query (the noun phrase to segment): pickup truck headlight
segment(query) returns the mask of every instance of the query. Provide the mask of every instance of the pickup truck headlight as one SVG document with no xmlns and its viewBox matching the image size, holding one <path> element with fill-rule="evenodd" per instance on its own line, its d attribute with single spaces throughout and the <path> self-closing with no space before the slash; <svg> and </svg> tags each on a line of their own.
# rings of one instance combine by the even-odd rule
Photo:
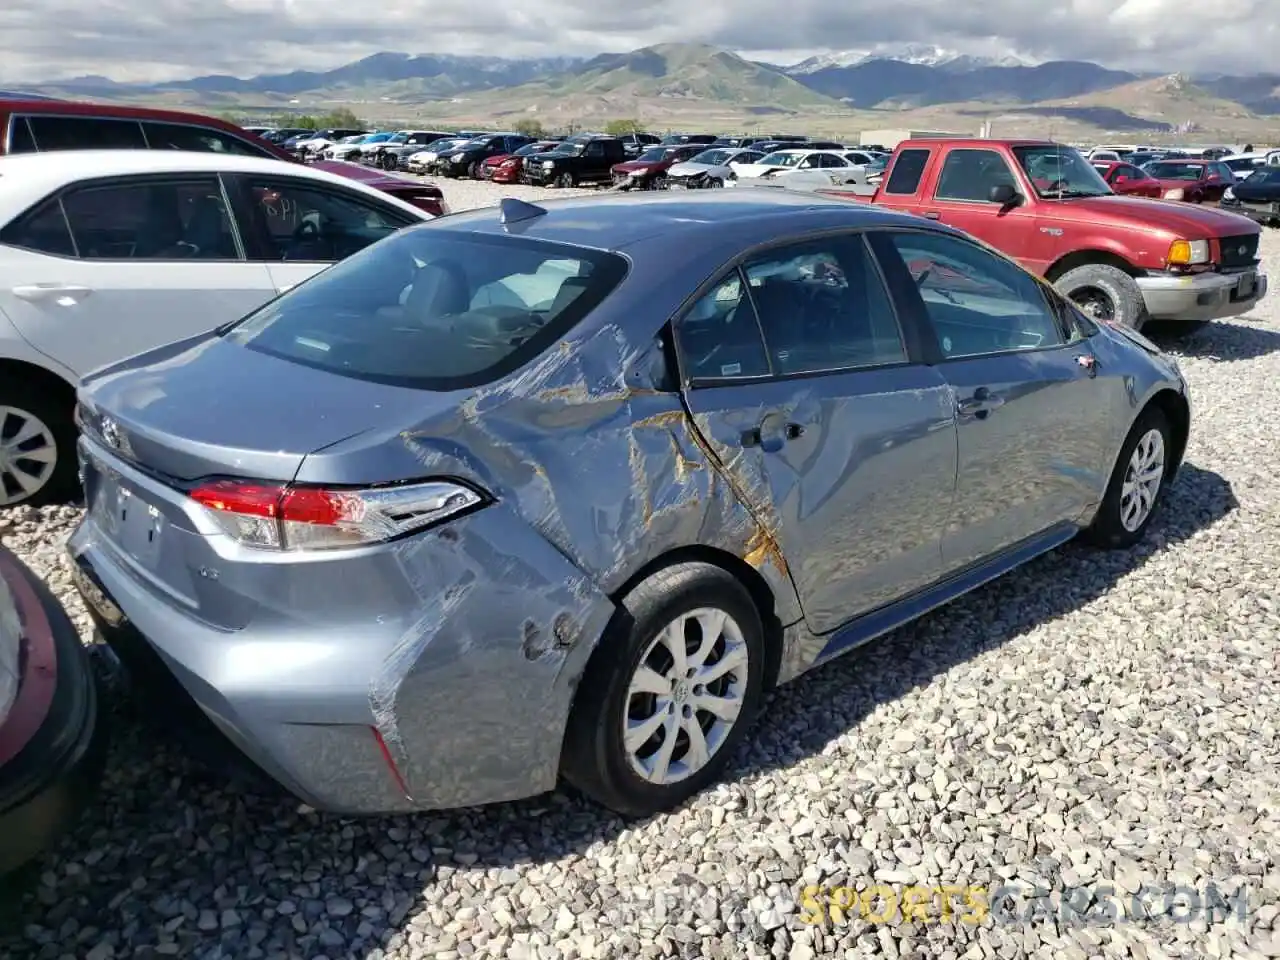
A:
<svg viewBox="0 0 1280 960">
<path fill-rule="evenodd" d="M 1186 266 L 1209 263 L 1209 242 L 1205 240 L 1190 241 L 1186 240 L 1176 240 L 1171 244 L 1166 259 L 1167 263 L 1171 265 Z"/>
</svg>

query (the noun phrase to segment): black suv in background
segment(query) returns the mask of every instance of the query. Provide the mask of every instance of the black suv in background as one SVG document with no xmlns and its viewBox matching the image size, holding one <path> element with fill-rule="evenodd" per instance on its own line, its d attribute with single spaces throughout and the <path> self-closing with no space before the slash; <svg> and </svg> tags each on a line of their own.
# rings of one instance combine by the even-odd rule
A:
<svg viewBox="0 0 1280 960">
<path fill-rule="evenodd" d="M 660 143 L 660 138 L 652 134 L 635 132 L 621 135 L 617 138 L 623 143 L 624 149 L 628 157 L 635 157 L 649 147 Z"/>
<path fill-rule="evenodd" d="M 668 135 L 660 140 L 659 144 L 665 146 L 678 146 L 692 144 L 698 144 L 709 145 L 716 142 L 720 137 L 709 134 L 686 134 L 676 133 Z"/>
<path fill-rule="evenodd" d="M 612 180 L 611 169 L 613 165 L 629 160 L 623 140 L 613 137 L 586 135 L 569 138 L 552 151 L 527 157 L 524 162 L 524 173 L 529 182 L 537 185 L 548 184 L 566 188 L 585 183 L 608 183 Z"/>
<path fill-rule="evenodd" d="M 481 179 L 481 169 L 484 161 L 492 157 L 514 153 L 517 149 L 535 141 L 532 137 L 511 133 L 506 134 L 494 134 L 478 137 L 452 150 L 442 153 L 437 159 L 437 170 L 444 175 L 453 178 L 468 176 L 474 179 Z"/>
</svg>

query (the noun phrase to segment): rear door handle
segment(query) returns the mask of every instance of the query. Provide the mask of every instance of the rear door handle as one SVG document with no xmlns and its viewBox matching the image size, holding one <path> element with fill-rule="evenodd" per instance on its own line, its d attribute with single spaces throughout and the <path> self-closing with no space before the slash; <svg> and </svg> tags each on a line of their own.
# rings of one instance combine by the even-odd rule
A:
<svg viewBox="0 0 1280 960">
<path fill-rule="evenodd" d="M 27 301 L 38 301 L 60 296 L 75 297 L 86 297 L 92 292 L 91 288 L 69 284 L 32 284 L 15 286 L 11 290 L 14 296 Z"/>
<path fill-rule="evenodd" d="M 941 220 L 942 214 L 938 211 L 925 211 L 923 214 L 924 218 L 932 220 Z"/>
<path fill-rule="evenodd" d="M 985 419 L 991 411 L 1003 405 L 1005 401 L 1002 397 L 993 393 L 986 387 L 979 387 L 970 398 L 958 402 L 957 411 L 960 416 Z"/>
<path fill-rule="evenodd" d="M 1096 378 L 1098 370 L 1098 362 L 1096 357 L 1092 354 L 1087 353 L 1077 356 L 1076 361 L 1079 366 L 1088 371 L 1090 378 Z"/>
</svg>

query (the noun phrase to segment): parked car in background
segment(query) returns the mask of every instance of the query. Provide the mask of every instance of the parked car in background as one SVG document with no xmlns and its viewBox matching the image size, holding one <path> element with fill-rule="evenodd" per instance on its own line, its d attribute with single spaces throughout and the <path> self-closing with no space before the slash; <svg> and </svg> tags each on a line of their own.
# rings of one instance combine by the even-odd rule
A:
<svg viewBox="0 0 1280 960">
<path fill-rule="evenodd" d="M 706 147 L 699 143 L 687 143 L 679 146 L 652 146 L 635 158 L 613 165 L 610 172 L 613 186 L 620 189 L 646 189 L 663 185 L 667 173 L 674 164 L 690 160 L 704 151 Z"/>
<path fill-rule="evenodd" d="M 1266 295 L 1269 284 L 1258 259 L 1260 228 L 1245 218 L 1211 208 L 1118 196 L 1074 147 L 1045 141 L 952 138 L 904 141 L 896 151 L 873 203 L 955 226 L 1014 257 L 1026 268 L 1046 279 L 1093 318 L 1139 329 L 1151 321 L 1170 331 L 1188 332 L 1212 320 L 1238 316 L 1252 309 Z"/>
<path fill-rule="evenodd" d="M 1163 189 L 1161 184 L 1139 167 L 1129 163 L 1098 161 L 1094 160 L 1092 166 L 1116 194 L 1138 196 L 1159 199 L 1163 194 Z"/>
<path fill-rule="evenodd" d="M 50 100 L 0 99 L 0 154 L 45 153 L 68 150 L 105 149 L 174 149 L 290 159 L 289 155 L 275 145 L 220 119 L 181 111 Z"/>
<path fill-rule="evenodd" d="M 0 879 L 32 863 L 69 829 L 98 788 L 106 754 L 108 725 L 100 710 L 96 681 L 89 658 L 70 617 L 37 575 L 0 544 Z M 9 436 L 4 410 L 0 407 L 0 438 Z M 9 452 L 4 441 L 0 439 L 0 459 Z"/>
<path fill-rule="evenodd" d="M 656 145 L 669 146 L 678 146 L 694 144 L 710 145 L 719 139 L 716 135 L 708 134 L 671 133 L 661 138 Z"/>
<path fill-rule="evenodd" d="M 766 190 L 577 198 L 536 206 L 513 200 L 398 234 L 302 285 L 232 327 L 116 364 L 86 379 L 80 394 L 87 512 L 70 542 L 76 579 L 103 637 L 132 673 L 143 714 L 167 723 L 183 705 L 213 720 L 234 748 L 312 807 L 372 815 L 508 801 L 553 789 L 560 775 L 623 816 L 646 816 L 681 803 L 719 778 L 769 691 L 1080 535 L 1107 549 L 1140 543 L 1182 460 L 1191 420 L 1184 379 L 1171 359 L 1129 331 L 1094 323 L 1021 267 L 953 229 L 865 206 Z M 797 510 L 797 490 L 822 490 Z"/>
<path fill-rule="evenodd" d="M 469 177 L 473 179 L 481 179 L 481 172 L 484 162 L 492 157 L 509 155 L 518 149 L 534 142 L 534 138 L 525 135 L 510 133 L 499 133 L 475 138 L 437 156 L 436 169 L 444 175 L 453 178 Z"/>
<path fill-rule="evenodd" d="M 285 127 L 283 128 L 277 128 L 267 133 L 262 135 L 262 138 L 278 146 L 282 146 L 291 139 L 313 132 L 305 128 L 297 128 Z"/>
<path fill-rule="evenodd" d="M 1228 155 L 1221 160 L 1233 173 L 1237 180 L 1247 179 L 1255 170 L 1266 165 L 1268 151 L 1252 151 L 1247 153 Z"/>
<path fill-rule="evenodd" d="M 376 146 L 369 156 L 362 158 L 387 171 L 395 171 L 405 167 L 405 161 L 414 154 L 422 151 L 432 144 L 444 139 L 448 139 L 453 135 L 437 131 L 406 131 L 399 132 L 386 141 Z"/>
<path fill-rule="evenodd" d="M 637 156 L 647 148 L 658 143 L 661 139 L 655 135 L 647 133 L 636 132 L 618 135 L 617 139 L 622 142 L 626 155 L 630 157 Z"/>
<path fill-rule="evenodd" d="M 422 209 L 387 192 L 316 168 L 259 158 L 169 151 L 91 151 L 0 158 L 0 408 L 7 423 L 0 438 L 0 504 L 59 502 L 77 494 L 72 394 L 77 379 L 96 367 L 167 342 L 200 333 L 237 318 L 318 271 L 402 227 L 430 218 Z"/>
<path fill-rule="evenodd" d="M 265 139 L 270 134 L 274 133 L 276 128 L 269 126 L 242 126 L 241 129 L 257 137 Z"/>
<path fill-rule="evenodd" d="M 535 154 L 551 152 L 557 148 L 562 141 L 552 140 L 540 140 L 525 145 L 506 155 L 497 155 L 486 160 L 482 166 L 482 178 L 500 183 L 521 183 L 525 159 Z"/>
<path fill-rule="evenodd" d="M 766 179 L 792 186 L 822 187 L 859 184 L 867 184 L 868 170 L 850 162 L 837 150 L 815 150 L 807 147 L 776 151 L 750 164 L 734 164 L 738 182 L 756 179 Z"/>
<path fill-rule="evenodd" d="M 1280 226 L 1280 166 L 1264 166 L 1254 171 L 1248 178 L 1233 185 L 1226 190 L 1220 203 L 1222 209 L 1246 216 L 1260 224 L 1273 227 Z"/>
<path fill-rule="evenodd" d="M 712 147 L 696 154 L 687 160 L 675 163 L 666 172 L 666 187 L 674 189 L 722 188 L 726 181 L 737 177 L 731 164 L 756 162 L 764 156 L 755 150 L 730 147 Z"/>
<path fill-rule="evenodd" d="M 439 156 L 467 142 L 470 138 L 452 136 L 436 139 L 428 143 L 425 148 L 410 153 L 404 161 L 405 168 L 413 173 L 424 174 L 432 172 L 435 168 Z"/>
<path fill-rule="evenodd" d="M 1143 170 L 1160 184 L 1163 199 L 1185 201 L 1190 203 L 1219 202 L 1226 188 L 1236 182 L 1235 174 L 1226 164 L 1216 161 L 1187 159 L 1154 161 L 1144 165 Z"/>
<path fill-rule="evenodd" d="M 369 138 L 378 134 L 358 134 L 351 136 L 345 137 L 317 152 L 317 158 L 328 160 L 358 160 L 362 145 L 369 141 Z"/>
<path fill-rule="evenodd" d="M 612 177 L 611 170 L 613 166 L 626 160 L 625 146 L 621 140 L 611 137 L 589 135 L 568 138 L 552 151 L 544 154 L 532 154 L 524 159 L 523 172 L 527 182 L 536 185 L 548 184 L 568 189 L 583 184 L 609 183 Z"/>
<path fill-rule="evenodd" d="M 366 135 L 369 131 L 365 130 L 329 128 L 325 130 L 317 131 L 310 137 L 296 142 L 295 149 L 297 156 L 305 161 L 319 159 L 321 155 L 327 148 L 348 138 L 354 138 Z"/>
<path fill-rule="evenodd" d="M 442 216 L 449 212 L 440 188 L 433 184 L 345 161 L 334 161 L 322 160 L 310 165 L 314 169 L 357 181 L 412 205 L 432 217 Z"/>
</svg>

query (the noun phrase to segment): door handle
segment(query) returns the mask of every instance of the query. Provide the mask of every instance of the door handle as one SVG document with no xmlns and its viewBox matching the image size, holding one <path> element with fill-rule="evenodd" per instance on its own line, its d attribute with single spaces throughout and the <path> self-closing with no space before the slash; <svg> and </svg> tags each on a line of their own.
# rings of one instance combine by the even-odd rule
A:
<svg viewBox="0 0 1280 960">
<path fill-rule="evenodd" d="M 924 218 L 932 220 L 940 221 L 942 216 L 939 211 L 925 211 L 923 214 Z"/>
<path fill-rule="evenodd" d="M 1076 357 L 1076 361 L 1079 366 L 1086 370 L 1091 378 L 1096 378 L 1098 369 L 1098 362 L 1096 357 L 1092 354 L 1083 354 Z"/>
<path fill-rule="evenodd" d="M 20 299 L 31 301 L 37 301 L 59 296 L 82 297 L 89 295 L 92 291 L 90 287 L 68 284 L 33 284 L 16 286 L 11 289 L 12 294 Z"/>
<path fill-rule="evenodd" d="M 760 427 L 756 427 L 742 432 L 741 439 L 741 445 L 746 448 L 761 446 L 763 443 L 763 437 Z"/>
<path fill-rule="evenodd" d="M 785 428 L 785 436 L 789 439 L 797 439 L 804 435 L 805 429 L 804 425 L 790 421 Z"/>
<path fill-rule="evenodd" d="M 985 419 L 991 411 L 1004 404 L 1004 399 L 998 395 L 993 393 L 986 387 L 978 387 L 971 398 L 957 402 L 957 411 L 960 416 Z"/>
<path fill-rule="evenodd" d="M 763 446 L 765 441 L 763 422 L 761 425 L 742 432 L 740 440 L 742 447 L 747 448 Z M 805 429 L 804 425 L 793 422 L 787 422 L 783 428 L 783 435 L 786 440 L 793 440 L 803 436 Z"/>
</svg>

